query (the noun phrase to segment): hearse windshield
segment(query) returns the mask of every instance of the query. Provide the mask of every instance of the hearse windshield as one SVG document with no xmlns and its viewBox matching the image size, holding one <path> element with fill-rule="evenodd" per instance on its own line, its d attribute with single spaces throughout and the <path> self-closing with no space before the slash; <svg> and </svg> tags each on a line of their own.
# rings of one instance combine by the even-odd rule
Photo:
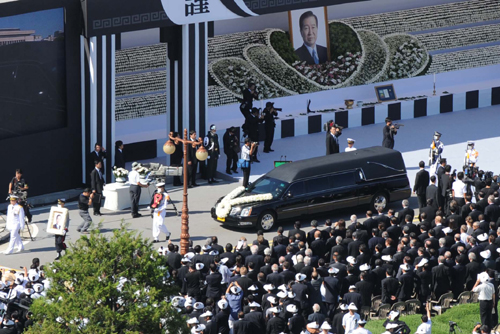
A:
<svg viewBox="0 0 500 334">
<path fill-rule="evenodd" d="M 289 185 L 289 183 L 269 177 L 264 176 L 249 185 L 247 192 L 251 192 L 253 194 L 264 194 L 271 193 L 274 199 L 281 197 L 281 196 Z"/>
</svg>

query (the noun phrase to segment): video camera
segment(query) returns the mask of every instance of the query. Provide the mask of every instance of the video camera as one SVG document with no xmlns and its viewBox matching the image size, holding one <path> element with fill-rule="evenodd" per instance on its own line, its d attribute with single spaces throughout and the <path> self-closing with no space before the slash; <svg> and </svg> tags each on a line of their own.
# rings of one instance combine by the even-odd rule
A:
<svg viewBox="0 0 500 334">
<path fill-rule="evenodd" d="M 330 120 L 323 124 L 323 128 L 326 132 L 330 131 L 330 128 L 333 127 L 337 128 L 341 131 L 343 130 L 343 126 L 340 125 L 335 123 L 333 120 Z"/>
<path fill-rule="evenodd" d="M 401 127 L 405 125 L 403 124 L 402 124 L 395 123 L 391 125 L 394 126 L 395 129 L 399 129 Z"/>
<path fill-rule="evenodd" d="M 177 167 L 165 166 L 159 163 L 144 163 L 138 165 L 147 168 L 150 170 L 146 178 L 148 184 L 154 180 L 158 182 L 165 180 L 166 176 L 182 176 L 182 167 Z"/>
</svg>

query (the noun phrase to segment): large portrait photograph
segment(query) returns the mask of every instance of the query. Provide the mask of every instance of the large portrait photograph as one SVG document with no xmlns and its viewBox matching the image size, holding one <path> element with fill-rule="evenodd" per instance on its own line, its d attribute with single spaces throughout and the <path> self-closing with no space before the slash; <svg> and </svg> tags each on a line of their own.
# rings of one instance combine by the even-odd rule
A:
<svg viewBox="0 0 500 334">
<path fill-rule="evenodd" d="M 329 30 L 327 16 L 327 7 L 320 7 L 291 11 L 289 13 L 289 29 L 291 42 L 297 56 L 304 62 L 309 65 L 325 63 L 330 60 L 329 43 L 329 39 L 328 34 Z"/>
<path fill-rule="evenodd" d="M 47 233 L 59 235 L 64 235 L 64 231 L 67 226 L 68 220 L 68 209 L 56 207 L 52 207 L 50 213 L 47 228 Z"/>
</svg>

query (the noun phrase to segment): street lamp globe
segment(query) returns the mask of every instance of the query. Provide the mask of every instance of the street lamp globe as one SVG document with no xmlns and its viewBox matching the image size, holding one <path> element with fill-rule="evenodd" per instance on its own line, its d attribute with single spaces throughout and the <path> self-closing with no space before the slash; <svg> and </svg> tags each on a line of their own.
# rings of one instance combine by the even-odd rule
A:
<svg viewBox="0 0 500 334">
<path fill-rule="evenodd" d="M 163 150 L 166 154 L 170 154 L 169 155 L 174 153 L 176 148 L 174 144 L 171 140 L 168 140 L 163 146 Z"/>
<path fill-rule="evenodd" d="M 197 160 L 201 161 L 205 161 L 208 157 L 208 153 L 206 149 L 202 146 L 200 146 L 196 152 L 196 156 Z"/>
</svg>

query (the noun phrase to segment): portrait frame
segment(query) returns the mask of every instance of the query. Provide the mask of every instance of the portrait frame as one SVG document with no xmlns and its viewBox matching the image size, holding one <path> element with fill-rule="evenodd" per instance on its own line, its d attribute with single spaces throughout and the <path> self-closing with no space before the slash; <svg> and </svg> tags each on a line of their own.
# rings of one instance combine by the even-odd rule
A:
<svg viewBox="0 0 500 334">
<path fill-rule="evenodd" d="M 318 34 L 316 44 L 318 46 L 322 46 L 326 47 L 327 53 L 327 57 L 326 61 L 331 61 L 330 50 L 329 28 L 328 19 L 328 13 L 327 8 L 325 5 L 324 7 L 308 8 L 298 10 L 288 11 L 290 41 L 295 51 L 303 46 L 303 40 L 300 31 L 300 22 L 299 24 L 300 16 L 304 13 L 310 11 L 317 17 L 318 21 Z M 321 64 L 325 62 L 320 62 Z"/>
<path fill-rule="evenodd" d="M 393 101 L 397 100 L 397 98 L 393 84 L 386 84 L 388 85 L 383 85 L 374 87 L 377 96 L 378 102 L 384 102 Z"/>
<path fill-rule="evenodd" d="M 47 233 L 59 235 L 64 235 L 66 231 L 64 231 L 68 224 L 68 208 L 52 207 L 50 213 L 47 225 Z"/>
</svg>

